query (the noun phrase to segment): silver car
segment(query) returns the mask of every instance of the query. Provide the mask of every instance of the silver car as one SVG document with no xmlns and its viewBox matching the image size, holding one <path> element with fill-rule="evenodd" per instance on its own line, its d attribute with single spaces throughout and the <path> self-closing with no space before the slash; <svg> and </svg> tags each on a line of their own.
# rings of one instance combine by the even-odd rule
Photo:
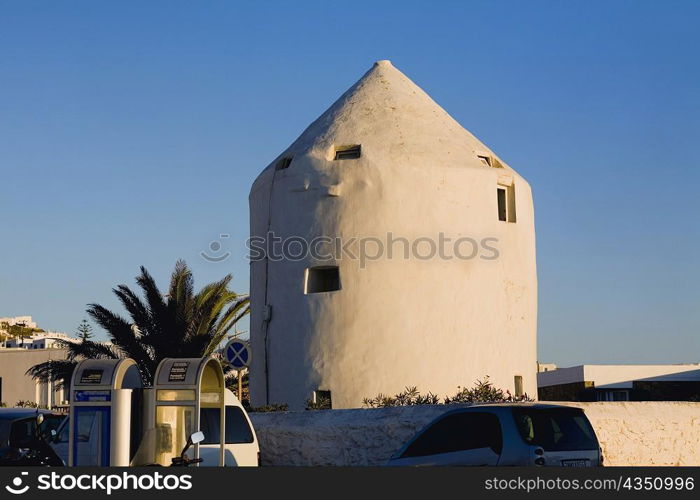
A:
<svg viewBox="0 0 700 500">
<path fill-rule="evenodd" d="M 522 403 L 518 404 L 497 404 L 477 405 L 451 410 L 432 421 L 396 453 L 386 464 L 392 466 L 574 466 L 579 467 L 598 466 L 603 464 L 603 458 L 596 434 L 582 409 L 573 407 L 555 405 Z"/>
</svg>

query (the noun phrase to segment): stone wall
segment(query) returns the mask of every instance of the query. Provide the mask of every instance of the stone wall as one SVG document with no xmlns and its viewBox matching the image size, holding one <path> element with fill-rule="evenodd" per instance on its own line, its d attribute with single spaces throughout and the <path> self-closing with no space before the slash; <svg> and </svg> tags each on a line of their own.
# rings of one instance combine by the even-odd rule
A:
<svg viewBox="0 0 700 500">
<path fill-rule="evenodd" d="M 260 444 L 263 465 L 296 466 L 336 466 L 381 465 L 423 426 L 442 413 L 457 406 L 436 405 L 379 409 L 368 409 L 286 412 L 251 414 Z M 595 429 L 602 446 L 607 465 L 619 466 L 668 465 L 700 466 L 700 403 L 676 402 L 602 402 L 597 403 L 559 403 L 583 408 Z"/>
</svg>

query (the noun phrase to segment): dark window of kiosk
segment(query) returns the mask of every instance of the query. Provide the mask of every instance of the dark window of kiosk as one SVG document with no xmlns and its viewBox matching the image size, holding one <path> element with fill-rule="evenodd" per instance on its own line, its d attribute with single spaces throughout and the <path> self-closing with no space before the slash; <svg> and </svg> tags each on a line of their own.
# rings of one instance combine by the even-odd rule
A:
<svg viewBox="0 0 700 500">
<path fill-rule="evenodd" d="M 243 412 L 238 406 L 226 406 L 226 418 L 225 429 L 226 437 L 225 444 L 230 444 L 251 443 L 254 441 L 252 432 Z M 200 427 L 206 438 L 201 444 L 216 444 L 220 443 L 219 409 L 215 408 L 201 408 Z"/>
</svg>

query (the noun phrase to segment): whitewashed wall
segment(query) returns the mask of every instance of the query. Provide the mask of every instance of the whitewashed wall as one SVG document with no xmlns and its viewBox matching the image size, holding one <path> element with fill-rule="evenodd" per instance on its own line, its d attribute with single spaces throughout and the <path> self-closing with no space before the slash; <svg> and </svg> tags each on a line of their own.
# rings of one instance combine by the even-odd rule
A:
<svg viewBox="0 0 700 500">
<path fill-rule="evenodd" d="M 338 410 L 250 414 L 260 442 L 263 465 L 326 466 L 381 465 L 419 429 L 443 412 L 456 407 L 457 406 L 424 406 L 376 409 Z M 672 402 L 631 402 L 623 403 L 603 402 L 599 403 L 560 403 L 570 406 L 576 406 L 584 409 L 597 433 L 606 458 L 606 465 L 633 466 L 639 465 L 700 466 L 700 403 Z"/>
</svg>

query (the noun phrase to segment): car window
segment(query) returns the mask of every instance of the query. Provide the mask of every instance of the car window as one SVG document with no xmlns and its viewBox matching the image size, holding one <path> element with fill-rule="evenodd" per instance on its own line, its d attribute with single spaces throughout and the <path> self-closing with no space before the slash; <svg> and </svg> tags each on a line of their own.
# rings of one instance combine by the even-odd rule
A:
<svg viewBox="0 0 700 500">
<path fill-rule="evenodd" d="M 226 444 L 252 443 L 254 440 L 252 432 L 243 412 L 240 407 L 234 406 L 226 406 L 226 423 L 225 421 Z M 215 408 L 201 408 L 200 429 L 205 435 L 205 439 L 202 444 L 217 444 L 220 442 L 219 423 L 219 410 Z"/>
<path fill-rule="evenodd" d="M 60 427 L 54 441 L 56 443 L 68 443 L 69 439 L 69 426 L 67 422 L 66 424 L 61 427 Z"/>
<path fill-rule="evenodd" d="M 492 413 L 460 412 L 448 415 L 436 421 L 416 438 L 407 448 L 402 455 L 401 458 L 422 456 L 483 448 L 489 448 L 499 455 L 502 449 L 502 433 L 498 417 Z"/>
<path fill-rule="evenodd" d="M 598 443 L 595 433 L 583 411 L 576 408 L 515 408 L 513 413 L 519 432 L 523 440 L 528 444 L 539 446 L 548 451 L 598 450 Z"/>
<path fill-rule="evenodd" d="M 44 416 L 44 420 L 40 427 L 43 436 L 47 437 L 51 437 L 51 431 L 56 429 L 56 432 L 63 421 L 67 417 L 63 415 L 45 414 Z"/>
<path fill-rule="evenodd" d="M 10 446 L 14 448 L 27 448 L 32 447 L 34 442 L 36 441 L 36 417 L 33 417 L 14 421 L 11 425 L 10 430 Z"/>
</svg>

